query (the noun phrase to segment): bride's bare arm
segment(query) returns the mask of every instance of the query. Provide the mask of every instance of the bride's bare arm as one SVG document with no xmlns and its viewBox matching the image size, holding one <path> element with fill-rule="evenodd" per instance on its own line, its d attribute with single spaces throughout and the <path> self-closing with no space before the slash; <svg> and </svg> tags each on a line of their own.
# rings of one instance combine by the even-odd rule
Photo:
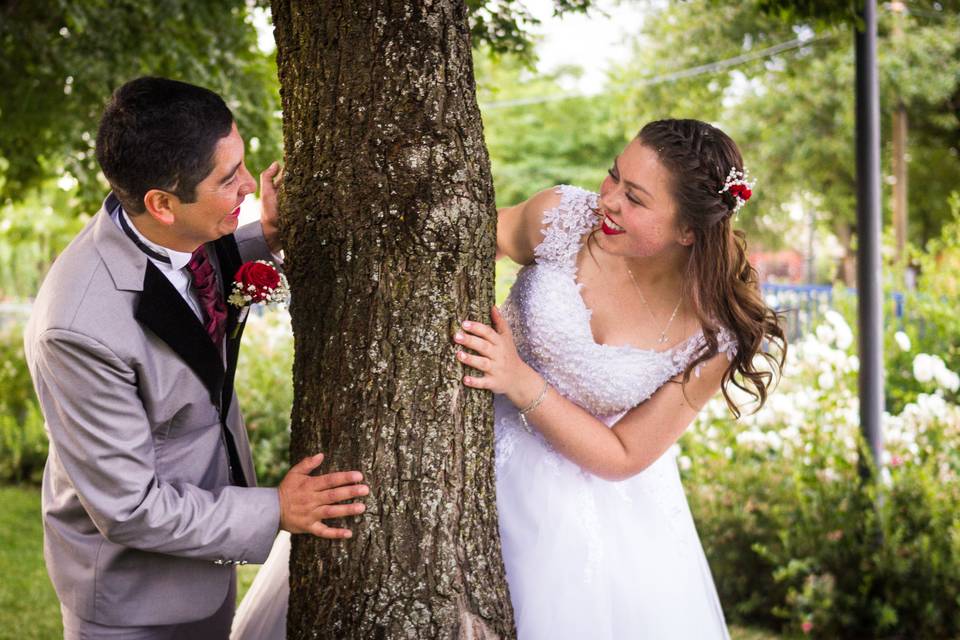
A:
<svg viewBox="0 0 960 640">
<path fill-rule="evenodd" d="M 692 376 L 684 389 L 680 384 L 668 382 L 643 403 L 632 409 L 611 428 L 577 405 L 550 388 L 540 404 L 526 415 L 528 422 L 542 434 L 554 449 L 589 472 L 608 480 L 622 480 L 642 472 L 676 442 L 708 399 L 717 392 L 728 362 L 725 355 L 719 354 L 703 364 L 699 376 Z M 494 327 L 469 321 L 454 340 L 476 353 L 459 352 L 459 361 L 483 372 L 483 377 L 468 376 L 463 380 L 467 386 L 505 394 L 514 405 L 522 409 L 531 405 L 540 395 L 545 383 L 541 376 L 518 357 L 508 325 L 495 307 L 493 312 Z"/>
<path fill-rule="evenodd" d="M 534 249 L 542 240 L 542 221 L 544 212 L 554 207 L 559 203 L 560 195 L 552 188 L 540 192 L 522 203 L 509 207 L 498 209 L 497 232 L 497 259 L 505 256 L 522 265 L 531 264 L 534 259 Z"/>
</svg>

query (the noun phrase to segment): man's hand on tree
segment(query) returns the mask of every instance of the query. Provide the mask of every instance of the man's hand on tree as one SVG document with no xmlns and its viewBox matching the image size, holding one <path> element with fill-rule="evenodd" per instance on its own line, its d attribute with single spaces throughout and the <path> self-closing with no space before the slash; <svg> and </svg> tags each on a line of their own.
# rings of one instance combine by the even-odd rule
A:
<svg viewBox="0 0 960 640">
<path fill-rule="evenodd" d="M 281 239 L 279 232 L 279 221 L 277 191 L 282 183 L 283 170 L 280 164 L 275 161 L 260 174 L 261 224 L 264 236 L 270 250 L 274 254 L 279 254 L 282 249 Z"/>
<path fill-rule="evenodd" d="M 323 462 L 323 453 L 304 459 L 291 468 L 279 485 L 280 513 L 280 528 L 291 533 L 309 533 L 322 538 L 335 539 L 351 538 L 352 533 L 349 529 L 328 527 L 323 521 L 327 519 L 341 518 L 362 513 L 365 509 L 365 504 L 353 502 L 345 504 L 338 503 L 368 495 L 369 487 L 361 482 L 364 476 L 358 471 L 337 472 L 316 476 L 309 475 Z"/>
</svg>

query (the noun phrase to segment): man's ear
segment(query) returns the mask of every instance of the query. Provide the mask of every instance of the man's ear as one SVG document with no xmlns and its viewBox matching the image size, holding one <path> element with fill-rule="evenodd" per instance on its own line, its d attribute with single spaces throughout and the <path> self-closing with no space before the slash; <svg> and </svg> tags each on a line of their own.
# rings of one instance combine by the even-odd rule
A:
<svg viewBox="0 0 960 640">
<path fill-rule="evenodd" d="M 150 189 L 144 196 L 144 203 L 147 213 L 154 219 L 164 225 L 169 226 L 173 224 L 175 220 L 175 214 L 174 210 L 179 201 L 175 196 L 167 192 L 157 189 Z"/>
</svg>

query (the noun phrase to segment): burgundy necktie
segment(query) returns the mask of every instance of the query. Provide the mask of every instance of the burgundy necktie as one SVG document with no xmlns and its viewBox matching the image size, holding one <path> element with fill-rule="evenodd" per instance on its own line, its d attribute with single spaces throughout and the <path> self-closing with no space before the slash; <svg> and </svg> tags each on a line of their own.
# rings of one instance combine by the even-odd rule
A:
<svg viewBox="0 0 960 640">
<path fill-rule="evenodd" d="M 204 326 L 214 344 L 219 348 L 225 333 L 227 314 L 214 270 L 207 256 L 205 246 L 201 245 L 193 254 L 187 268 L 191 273 L 193 285 L 198 296 L 204 316 Z"/>
</svg>

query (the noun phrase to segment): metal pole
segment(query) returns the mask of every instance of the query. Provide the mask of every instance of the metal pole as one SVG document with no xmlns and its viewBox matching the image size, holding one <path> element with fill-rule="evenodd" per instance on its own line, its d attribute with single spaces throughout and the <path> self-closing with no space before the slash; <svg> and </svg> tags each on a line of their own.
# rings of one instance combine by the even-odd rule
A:
<svg viewBox="0 0 960 640">
<path fill-rule="evenodd" d="M 881 265 L 880 256 L 881 236 L 879 92 L 876 50 L 877 44 L 876 0 L 864 0 L 862 10 L 863 30 L 855 30 L 856 74 L 856 142 L 858 258 L 857 267 L 860 372 L 859 377 L 861 429 L 875 461 L 879 463 L 882 446 L 881 418 L 884 404 L 883 379 L 883 339 Z"/>
</svg>

